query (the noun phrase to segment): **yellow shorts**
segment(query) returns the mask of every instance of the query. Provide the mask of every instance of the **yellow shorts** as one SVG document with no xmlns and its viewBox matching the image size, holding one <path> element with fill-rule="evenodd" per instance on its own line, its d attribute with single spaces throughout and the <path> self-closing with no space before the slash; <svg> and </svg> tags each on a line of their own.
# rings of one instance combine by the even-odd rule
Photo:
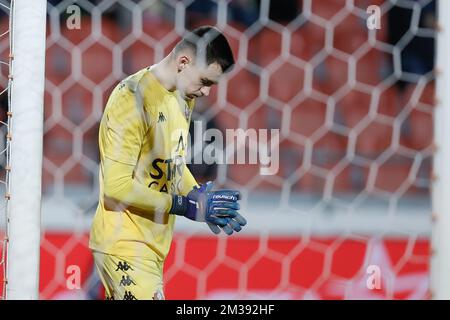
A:
<svg viewBox="0 0 450 320">
<path fill-rule="evenodd" d="M 153 261 L 144 259 L 137 257 L 122 257 L 93 251 L 94 261 L 102 282 L 105 288 L 106 299 L 113 300 L 164 300 L 162 276 L 162 266 Z"/>
</svg>

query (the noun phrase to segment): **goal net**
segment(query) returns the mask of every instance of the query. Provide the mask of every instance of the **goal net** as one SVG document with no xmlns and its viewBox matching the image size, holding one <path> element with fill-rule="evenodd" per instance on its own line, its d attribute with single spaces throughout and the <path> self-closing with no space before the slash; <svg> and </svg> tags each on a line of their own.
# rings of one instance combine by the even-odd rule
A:
<svg viewBox="0 0 450 320">
<path fill-rule="evenodd" d="M 98 201 L 98 127 L 106 101 L 114 86 L 125 77 L 162 59 L 186 31 L 201 25 L 215 25 L 224 32 L 231 45 L 238 64 L 206 99 L 198 99 L 193 119 L 204 129 L 218 129 L 225 134 L 227 129 L 274 129 L 278 138 L 272 140 L 271 160 L 279 162 L 276 171 L 263 175 L 260 164 L 194 163 L 189 167 L 199 182 L 215 180 L 217 186 L 240 189 L 243 195 L 241 212 L 249 222 L 243 231 L 231 237 L 212 235 L 207 227 L 184 219 L 177 219 L 172 247 L 164 268 L 165 294 L 169 299 L 430 299 L 431 196 L 433 143 L 433 118 L 435 101 L 434 46 L 437 21 L 436 2 L 431 0 L 391 0 L 195 1 L 79 0 L 75 1 L 48 1 L 45 91 L 41 258 L 39 291 L 41 299 L 101 299 L 103 294 L 88 246 L 89 229 Z M 197 136 L 193 125 L 191 150 L 204 150 L 206 142 Z M 235 153 L 249 153 L 258 142 L 250 139 L 250 143 L 236 148 Z M 3 14 L 0 26 L 7 31 L 7 16 Z M 2 72 L 2 89 L 7 87 L 6 73 Z M 4 249 L 0 272 L 4 272 Z"/>
</svg>

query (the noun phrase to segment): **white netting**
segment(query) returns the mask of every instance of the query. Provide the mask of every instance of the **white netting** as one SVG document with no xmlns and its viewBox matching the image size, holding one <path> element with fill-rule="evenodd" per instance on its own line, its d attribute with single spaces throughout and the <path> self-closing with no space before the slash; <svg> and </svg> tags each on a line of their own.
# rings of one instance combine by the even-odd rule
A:
<svg viewBox="0 0 450 320">
<path fill-rule="evenodd" d="M 275 176 L 261 176 L 257 165 L 192 166 L 193 173 L 201 182 L 212 177 L 221 185 L 240 189 L 244 193 L 242 213 L 250 220 L 247 229 L 235 237 L 212 237 L 206 228 L 178 218 L 172 251 L 165 266 L 166 296 L 172 298 L 428 298 L 430 183 L 434 94 L 432 50 L 434 13 L 432 1 L 333 0 L 265 1 L 79 1 L 48 1 L 43 188 L 43 225 L 40 298 L 99 297 L 99 284 L 87 245 L 89 227 L 98 199 L 98 126 L 106 100 L 113 86 L 126 76 L 163 58 L 186 30 L 204 24 L 217 25 L 228 36 L 238 64 L 207 100 L 197 102 L 197 116 L 211 127 L 280 129 L 280 169 Z M 381 14 L 381 30 L 368 30 L 366 7 L 378 4 Z M 373 264 L 381 269 L 381 289 L 367 289 L 367 268 Z M 68 289 L 67 279 L 71 265 L 79 267 L 83 291 Z M 68 29 L 67 21 L 77 11 L 67 10 L 74 2 L 81 10 L 81 28 Z"/>
<path fill-rule="evenodd" d="M 9 77 L 10 73 L 11 53 L 10 20 L 9 18 L 12 1 L 0 1 L 0 104 L 1 108 L 0 113 L 0 126 L 1 130 L 0 139 L 0 182 L 2 198 L 2 203 L 0 207 L 1 212 L 0 227 L 0 300 L 4 299 L 6 293 L 5 289 L 6 283 L 6 257 L 7 235 L 6 225 L 7 219 L 7 211 L 9 196 L 10 148 L 10 103 L 9 90 L 11 78 Z"/>
</svg>

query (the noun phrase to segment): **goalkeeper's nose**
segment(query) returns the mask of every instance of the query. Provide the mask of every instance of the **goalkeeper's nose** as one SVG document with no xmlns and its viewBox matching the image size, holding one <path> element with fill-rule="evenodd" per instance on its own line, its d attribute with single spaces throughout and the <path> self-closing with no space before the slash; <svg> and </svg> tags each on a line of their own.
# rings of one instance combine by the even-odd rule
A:
<svg viewBox="0 0 450 320">
<path fill-rule="evenodd" d="M 202 94 L 202 95 L 207 97 L 208 95 L 209 97 L 210 90 L 211 88 L 207 86 L 203 86 L 200 90 L 200 91 Z"/>
</svg>

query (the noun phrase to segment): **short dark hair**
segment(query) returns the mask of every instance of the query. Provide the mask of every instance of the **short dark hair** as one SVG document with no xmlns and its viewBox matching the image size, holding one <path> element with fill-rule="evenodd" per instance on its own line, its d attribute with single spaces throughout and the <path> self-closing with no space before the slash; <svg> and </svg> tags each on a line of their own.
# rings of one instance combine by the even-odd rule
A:
<svg viewBox="0 0 450 320">
<path fill-rule="evenodd" d="M 207 65 L 217 62 L 224 73 L 230 71 L 233 67 L 235 62 L 234 60 L 232 51 L 226 38 L 217 28 L 210 26 L 202 26 L 193 30 L 184 36 L 182 40 L 178 42 L 173 51 L 177 53 L 186 48 L 192 49 L 196 55 L 201 57 L 200 53 L 204 52 L 204 56 Z"/>
</svg>

